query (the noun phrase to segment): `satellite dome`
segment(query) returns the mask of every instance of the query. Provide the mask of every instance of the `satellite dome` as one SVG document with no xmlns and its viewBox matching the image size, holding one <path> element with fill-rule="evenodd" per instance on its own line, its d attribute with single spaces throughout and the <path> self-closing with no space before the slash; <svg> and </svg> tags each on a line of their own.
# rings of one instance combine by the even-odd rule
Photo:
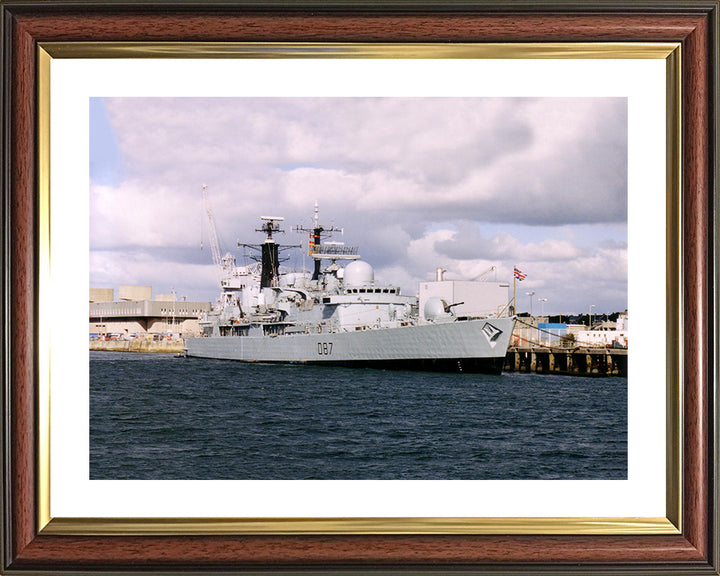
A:
<svg viewBox="0 0 720 576">
<path fill-rule="evenodd" d="M 424 312 L 425 319 L 432 322 L 442 319 L 448 318 L 451 316 L 446 310 L 446 305 L 445 301 L 438 297 L 431 297 L 426 302 L 423 310 Z"/>
<path fill-rule="evenodd" d="M 344 282 L 346 286 L 359 286 L 373 284 L 374 280 L 374 271 L 371 265 L 366 262 L 360 260 L 356 260 L 347 265 L 344 269 Z"/>
</svg>

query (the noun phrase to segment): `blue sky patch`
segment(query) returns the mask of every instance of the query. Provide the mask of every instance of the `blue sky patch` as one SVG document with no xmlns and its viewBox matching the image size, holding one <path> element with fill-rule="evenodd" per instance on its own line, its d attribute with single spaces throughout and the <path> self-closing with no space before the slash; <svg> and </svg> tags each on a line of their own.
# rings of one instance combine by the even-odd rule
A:
<svg viewBox="0 0 720 576">
<path fill-rule="evenodd" d="M 90 164 L 90 179 L 94 184 L 108 186 L 116 186 L 120 184 L 123 178 L 122 165 L 122 156 L 118 147 L 115 132 L 108 115 L 103 98 L 91 97 L 89 104 L 90 120 L 89 124 Z"/>
</svg>

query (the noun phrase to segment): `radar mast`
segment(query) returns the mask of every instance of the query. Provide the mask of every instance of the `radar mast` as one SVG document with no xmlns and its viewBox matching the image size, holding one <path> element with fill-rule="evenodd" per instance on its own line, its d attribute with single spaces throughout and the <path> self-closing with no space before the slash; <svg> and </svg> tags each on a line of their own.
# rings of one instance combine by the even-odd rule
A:
<svg viewBox="0 0 720 576">
<path fill-rule="evenodd" d="M 272 287 L 276 286 L 279 273 L 279 262 L 280 264 L 279 252 L 292 248 L 301 247 L 298 245 L 281 245 L 277 244 L 273 236 L 274 233 L 285 233 L 280 227 L 280 222 L 284 221 L 284 217 L 272 216 L 261 216 L 263 223 L 261 228 L 255 230 L 258 232 L 263 232 L 267 234 L 266 241 L 262 244 L 252 244 L 238 243 L 238 247 L 242 246 L 256 250 L 260 252 L 260 256 L 259 260 L 256 256 L 250 256 L 253 260 L 261 262 L 261 279 L 260 288 Z"/>
<path fill-rule="evenodd" d="M 314 267 L 312 280 L 318 280 L 320 275 L 321 260 L 326 259 L 334 260 L 343 259 L 354 260 L 359 258 L 357 251 L 357 247 L 347 247 L 343 244 L 338 242 L 329 242 L 323 243 L 322 240 L 331 237 L 334 232 L 343 232 L 343 228 L 337 228 L 333 225 L 328 227 L 324 226 L 319 223 L 319 213 L 318 202 L 316 201 L 314 206 L 313 227 L 307 228 L 301 225 L 297 225 L 292 230 L 296 232 L 309 232 L 308 255 L 314 259 Z"/>
</svg>

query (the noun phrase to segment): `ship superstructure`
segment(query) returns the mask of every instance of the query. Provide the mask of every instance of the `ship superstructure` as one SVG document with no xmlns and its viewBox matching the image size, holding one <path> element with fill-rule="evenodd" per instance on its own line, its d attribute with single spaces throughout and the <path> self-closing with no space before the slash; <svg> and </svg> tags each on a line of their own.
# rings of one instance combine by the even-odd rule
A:
<svg viewBox="0 0 720 576">
<path fill-rule="evenodd" d="M 242 268 L 228 267 L 232 272 L 221 280 L 222 295 L 217 307 L 200 319 L 203 337 L 186 339 L 187 356 L 229 359 L 250 362 L 304 363 L 464 372 L 500 373 L 515 321 L 513 317 L 502 316 L 507 298 L 507 284 L 499 284 L 493 294 L 494 302 L 484 307 L 494 312 L 463 316 L 455 312 L 460 309 L 469 309 L 465 302 L 449 302 L 438 295 L 438 282 L 431 283 L 433 292 L 425 292 L 421 283 L 419 296 L 404 295 L 398 286 L 377 282 L 371 265 L 360 258 L 357 249 L 328 239 L 339 228 L 320 226 L 316 204 L 313 229 L 296 227 L 296 231 L 309 232 L 308 251 L 314 262 L 313 271 L 283 271 L 279 265 L 281 248 L 273 235 L 281 231 L 282 216 L 263 216 L 260 230 L 267 236 L 261 245 L 241 244 L 260 253 L 257 264 Z M 486 283 L 478 283 L 478 294 L 488 295 Z M 424 304 L 421 314 L 418 302 Z"/>
</svg>

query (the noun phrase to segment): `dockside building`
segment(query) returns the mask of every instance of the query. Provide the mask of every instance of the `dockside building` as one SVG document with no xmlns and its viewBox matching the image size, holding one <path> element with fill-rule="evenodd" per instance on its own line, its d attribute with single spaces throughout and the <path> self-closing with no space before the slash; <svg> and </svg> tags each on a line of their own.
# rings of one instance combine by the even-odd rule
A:
<svg viewBox="0 0 720 576">
<path fill-rule="evenodd" d="M 91 338 L 107 339 L 160 338 L 182 338 L 199 335 L 201 331 L 198 324 L 198 317 L 211 309 L 211 303 L 186 301 L 182 298 L 178 300 L 174 294 L 152 296 L 152 288 L 148 286 L 119 286 L 118 299 L 114 298 L 114 288 L 91 288 L 89 296 L 89 333 Z"/>
</svg>

